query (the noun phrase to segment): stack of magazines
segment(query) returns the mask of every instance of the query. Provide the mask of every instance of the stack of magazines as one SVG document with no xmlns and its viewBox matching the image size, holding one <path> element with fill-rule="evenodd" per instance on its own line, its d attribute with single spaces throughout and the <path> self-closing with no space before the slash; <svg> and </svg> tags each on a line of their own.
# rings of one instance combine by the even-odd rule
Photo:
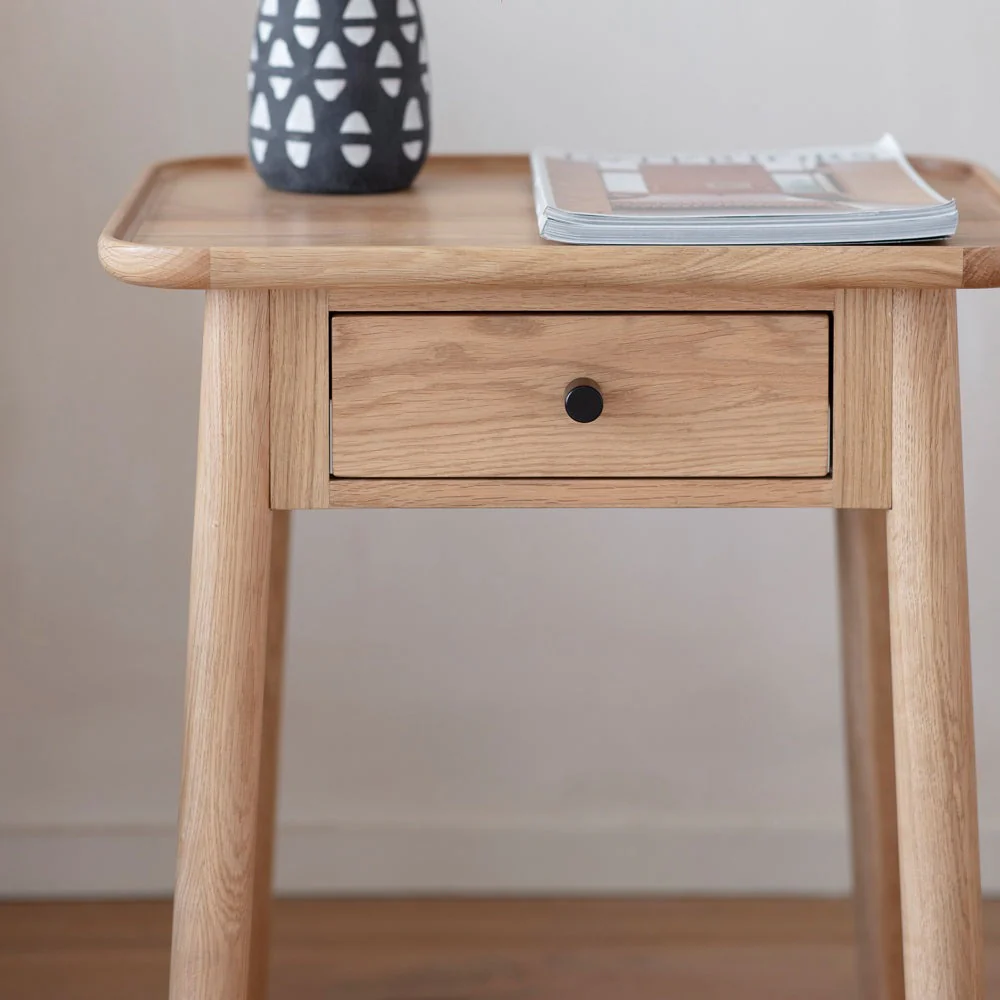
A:
<svg viewBox="0 0 1000 1000">
<path fill-rule="evenodd" d="M 532 159 L 537 210 L 541 236 L 562 243 L 609 245 L 754 245 L 883 243 L 936 240 L 954 236 L 958 226 L 958 206 L 933 190 L 910 165 L 896 141 L 889 135 L 871 145 L 723 155 L 681 155 L 654 157 L 599 157 L 540 151 Z"/>
</svg>

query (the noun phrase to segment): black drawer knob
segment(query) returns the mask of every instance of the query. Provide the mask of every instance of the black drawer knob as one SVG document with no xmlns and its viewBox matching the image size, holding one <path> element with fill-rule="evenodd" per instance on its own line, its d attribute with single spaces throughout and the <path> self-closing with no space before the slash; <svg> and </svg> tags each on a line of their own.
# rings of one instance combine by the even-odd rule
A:
<svg viewBox="0 0 1000 1000">
<path fill-rule="evenodd" d="M 590 379 L 584 379 L 575 380 L 567 387 L 565 395 L 565 408 L 569 417 L 576 422 L 586 424 L 594 422 L 602 415 L 604 407 L 603 393 L 597 383 Z"/>
</svg>

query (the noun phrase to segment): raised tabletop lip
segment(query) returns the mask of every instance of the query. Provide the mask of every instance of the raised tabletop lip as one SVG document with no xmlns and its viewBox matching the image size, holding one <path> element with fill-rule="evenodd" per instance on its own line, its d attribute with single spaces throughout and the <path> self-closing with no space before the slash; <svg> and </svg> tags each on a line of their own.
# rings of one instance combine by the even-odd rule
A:
<svg viewBox="0 0 1000 1000">
<path fill-rule="evenodd" d="M 573 246 L 544 242 L 521 246 L 442 245 L 282 245 L 171 246 L 123 239 L 165 172 L 184 170 L 250 169 L 246 156 L 184 157 L 158 162 L 147 169 L 101 233 L 98 245 L 100 263 L 111 276 L 133 285 L 170 289 L 236 290 L 294 288 L 326 288 L 345 292 L 454 287 L 496 289 L 585 283 L 591 291 L 602 286 L 618 289 L 627 274 L 629 288 L 640 298 L 643 287 L 697 291 L 837 290 L 847 288 L 909 288 L 948 289 L 1000 287 L 1000 245 L 956 245 L 949 241 L 916 245 L 722 246 Z M 1000 182 L 984 168 L 959 158 L 915 155 L 913 161 L 971 171 L 997 198 L 1000 233 Z M 477 164 L 528 162 L 527 156 L 437 156 L 430 161 Z"/>
</svg>

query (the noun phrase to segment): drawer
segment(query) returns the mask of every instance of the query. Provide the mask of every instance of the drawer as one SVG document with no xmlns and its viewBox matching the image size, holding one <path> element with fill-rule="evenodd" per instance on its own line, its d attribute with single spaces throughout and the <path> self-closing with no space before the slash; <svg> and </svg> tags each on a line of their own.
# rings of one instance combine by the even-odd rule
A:
<svg viewBox="0 0 1000 1000">
<path fill-rule="evenodd" d="M 335 315 L 332 324 L 331 389 L 333 472 L 340 478 L 825 477 L 830 471 L 830 318 L 826 313 L 677 314 L 507 314 Z M 577 423 L 567 414 L 566 389 L 580 379 L 598 386 L 604 410 L 592 423 Z"/>
</svg>

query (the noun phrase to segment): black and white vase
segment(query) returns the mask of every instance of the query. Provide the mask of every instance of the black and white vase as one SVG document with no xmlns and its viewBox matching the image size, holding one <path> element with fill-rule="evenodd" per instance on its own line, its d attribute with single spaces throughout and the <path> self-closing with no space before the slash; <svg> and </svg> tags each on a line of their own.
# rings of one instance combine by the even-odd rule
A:
<svg viewBox="0 0 1000 1000">
<path fill-rule="evenodd" d="M 426 160 L 430 138 L 430 83 L 424 27 L 417 0 L 261 0 L 248 80 L 250 95 L 250 157 L 266 184 L 278 190 L 313 193 L 376 193 L 409 188 Z"/>
</svg>

